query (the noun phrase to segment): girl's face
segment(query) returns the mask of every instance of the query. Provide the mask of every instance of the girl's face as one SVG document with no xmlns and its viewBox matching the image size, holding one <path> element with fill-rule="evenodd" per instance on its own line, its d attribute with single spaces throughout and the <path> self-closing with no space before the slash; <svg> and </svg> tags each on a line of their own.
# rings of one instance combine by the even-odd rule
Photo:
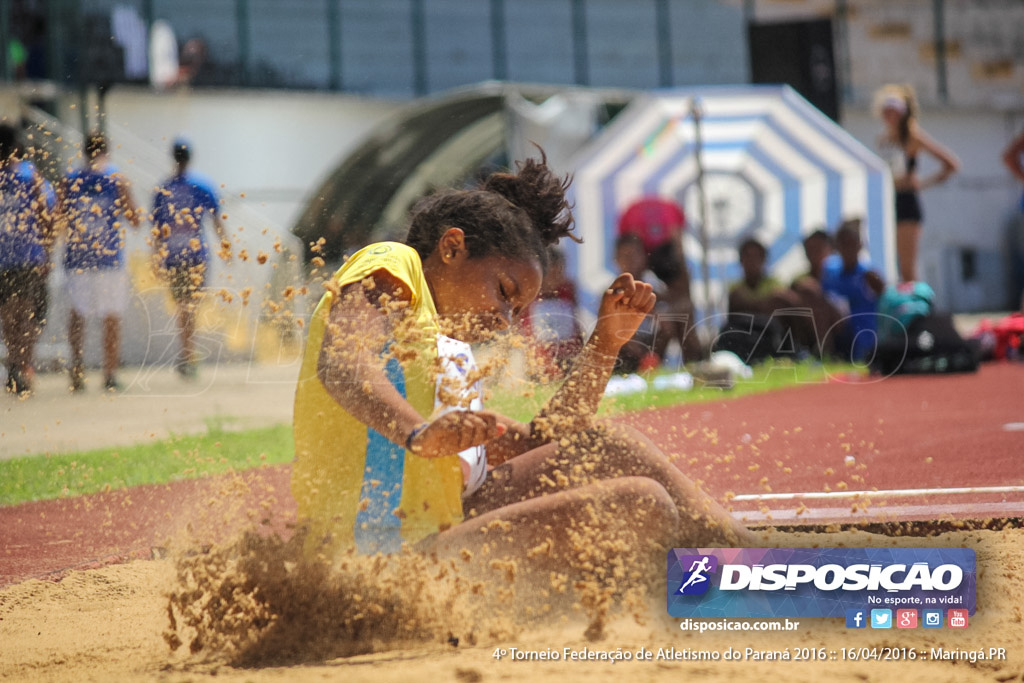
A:
<svg viewBox="0 0 1024 683">
<path fill-rule="evenodd" d="M 469 342 L 485 341 L 495 332 L 506 330 L 527 305 L 536 298 L 540 290 L 543 276 L 540 260 L 499 255 L 470 258 L 461 239 L 447 244 L 443 238 L 438 249 L 424 265 L 438 313 L 453 329 L 445 331 L 457 338 Z"/>
<path fill-rule="evenodd" d="M 887 128 L 894 130 L 898 127 L 903 116 L 903 112 L 894 107 L 884 107 L 881 112 L 881 118 Z"/>
</svg>

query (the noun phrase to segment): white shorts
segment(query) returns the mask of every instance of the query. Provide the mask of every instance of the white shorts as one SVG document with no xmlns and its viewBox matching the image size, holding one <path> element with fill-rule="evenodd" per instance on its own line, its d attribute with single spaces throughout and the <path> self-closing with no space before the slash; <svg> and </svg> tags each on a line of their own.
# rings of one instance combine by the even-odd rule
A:
<svg viewBox="0 0 1024 683">
<path fill-rule="evenodd" d="M 72 309 L 80 316 L 88 318 L 104 318 L 110 316 L 121 316 L 127 307 L 130 286 L 127 271 L 123 268 L 66 272 L 66 288 Z"/>
</svg>

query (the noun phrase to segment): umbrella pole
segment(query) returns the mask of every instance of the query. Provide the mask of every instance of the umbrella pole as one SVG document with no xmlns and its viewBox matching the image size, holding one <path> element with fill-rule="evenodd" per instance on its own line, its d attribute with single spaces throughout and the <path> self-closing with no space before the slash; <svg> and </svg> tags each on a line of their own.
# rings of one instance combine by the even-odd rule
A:
<svg viewBox="0 0 1024 683">
<path fill-rule="evenodd" d="M 695 97 L 691 100 L 690 113 L 694 123 L 695 145 L 694 157 L 697 170 L 696 181 L 700 225 L 699 238 L 702 250 L 701 267 L 701 272 L 704 289 L 703 319 L 700 325 L 707 329 L 709 341 L 714 333 L 713 325 L 715 308 L 712 299 L 710 285 L 710 270 L 708 253 L 709 245 L 707 201 L 704 184 L 704 176 L 702 130 L 701 122 L 703 114 L 700 99 Z"/>
</svg>

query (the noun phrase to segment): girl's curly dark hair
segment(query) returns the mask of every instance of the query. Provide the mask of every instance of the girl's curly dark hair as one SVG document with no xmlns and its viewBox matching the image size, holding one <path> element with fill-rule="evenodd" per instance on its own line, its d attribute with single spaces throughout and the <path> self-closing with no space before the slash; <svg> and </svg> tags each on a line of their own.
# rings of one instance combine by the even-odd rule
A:
<svg viewBox="0 0 1024 683">
<path fill-rule="evenodd" d="M 566 195 L 571 179 L 557 177 L 546 164 L 546 157 L 541 150 L 541 160 L 530 159 L 517 164 L 517 173 L 497 172 L 487 177 L 479 190 L 442 190 L 423 199 L 413 208 L 411 225 L 405 241 L 425 259 L 433 252 L 440 238 L 448 228 L 457 227 L 463 230 L 471 259 L 498 254 L 512 257 L 532 257 L 537 259 L 543 268 L 547 267 L 547 247 L 565 236 L 577 242 L 583 241 L 573 232 L 574 222 Z"/>
</svg>

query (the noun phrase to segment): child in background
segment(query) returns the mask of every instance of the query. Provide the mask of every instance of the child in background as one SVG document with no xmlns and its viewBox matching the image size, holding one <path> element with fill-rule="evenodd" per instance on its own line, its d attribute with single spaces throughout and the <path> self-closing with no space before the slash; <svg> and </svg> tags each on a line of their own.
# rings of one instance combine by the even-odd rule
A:
<svg viewBox="0 0 1024 683">
<path fill-rule="evenodd" d="M 862 248 L 860 219 L 850 219 L 842 223 L 835 235 L 836 248 L 840 256 L 840 261 L 827 260 L 822 285 L 825 291 L 841 310 L 844 317 L 844 324 L 838 331 L 836 342 L 836 352 L 854 362 L 866 361 L 873 355 L 877 340 L 877 312 L 878 300 L 885 288 L 884 279 L 867 265 L 860 262 L 860 252 Z"/>
<path fill-rule="evenodd" d="M 577 314 L 578 302 L 576 288 L 565 272 L 565 256 L 556 245 L 548 248 L 548 265 L 544 274 L 539 295 L 526 309 L 522 316 L 522 334 L 532 341 L 527 353 L 529 374 L 534 380 L 547 381 L 563 379 L 583 345 L 582 331 Z"/>
<path fill-rule="evenodd" d="M 70 309 L 68 335 L 71 352 L 71 391 L 80 393 L 85 387 L 84 349 L 87 324 L 96 317 L 102 320 L 104 386 L 107 391 L 118 391 L 122 388 L 115 375 L 120 363 L 122 317 L 128 306 L 131 287 L 125 263 L 125 222 L 137 229 L 141 223 L 142 212 L 133 200 L 130 185 L 110 159 L 108 141 L 102 133 L 91 133 L 85 142 L 82 166 L 68 173 L 61 185 L 59 211 L 66 226 L 64 265 Z"/>
<path fill-rule="evenodd" d="M 835 352 L 835 338 L 841 326 L 841 313 L 831 302 L 822 287 L 826 261 L 839 257 L 833 255 L 832 239 L 826 231 L 819 229 L 806 236 L 803 241 L 804 252 L 808 263 L 808 271 L 795 279 L 790 288 L 795 294 L 800 305 L 811 311 L 813 325 L 806 340 L 803 340 L 809 349 L 821 358 L 830 357 Z"/>
<path fill-rule="evenodd" d="M 681 347 L 683 362 L 690 363 L 704 359 L 706 353 L 696 332 L 695 308 L 690 293 L 690 277 L 682 239 L 686 226 L 686 218 L 682 208 L 674 198 L 655 196 L 643 196 L 627 206 L 619 218 L 616 232 L 620 236 L 631 234 L 641 238 L 647 262 L 646 267 L 665 285 L 664 294 L 659 293 L 659 334 L 655 336 L 654 352 L 659 359 L 665 359 L 669 343 L 675 339 Z"/>
<path fill-rule="evenodd" d="M 657 368 L 663 360 L 655 351 L 658 335 L 671 333 L 659 327 L 657 316 L 647 318 L 642 322 L 634 336 L 623 345 L 619 352 L 615 371 L 625 375 Z M 615 246 L 615 262 L 621 272 L 631 274 L 635 280 L 649 284 L 659 299 L 655 306 L 655 313 L 665 312 L 664 302 L 660 300 L 667 290 L 666 284 L 649 269 L 649 261 L 642 238 L 634 233 L 624 233 L 617 238 Z"/>
<path fill-rule="evenodd" d="M 634 429 L 595 423 L 594 416 L 619 350 L 656 303 L 652 288 L 625 273 L 616 278 L 601 300 L 598 320 L 567 379 L 527 425 L 480 408 L 480 376 L 469 345 L 508 328 L 539 292 L 549 247 L 563 237 L 575 238 L 565 196 L 567 182 L 555 177 L 543 161 L 528 160 L 514 173 L 492 173 L 479 190 L 446 190 L 425 198 L 413 212 L 406 243 L 377 243 L 360 250 L 336 273 L 313 317 L 296 394 L 294 415 L 296 459 L 291 480 L 300 518 L 308 525 L 307 550 L 331 556 L 353 546 L 362 553 L 393 552 L 405 545 L 444 557 L 509 558 L 525 571 L 566 572 L 576 556 L 573 546 L 583 526 L 600 535 L 625 527 L 635 534 L 633 546 L 652 554 L 670 547 L 754 543 L 753 536 L 697 488 L 655 445 Z"/>
</svg>

